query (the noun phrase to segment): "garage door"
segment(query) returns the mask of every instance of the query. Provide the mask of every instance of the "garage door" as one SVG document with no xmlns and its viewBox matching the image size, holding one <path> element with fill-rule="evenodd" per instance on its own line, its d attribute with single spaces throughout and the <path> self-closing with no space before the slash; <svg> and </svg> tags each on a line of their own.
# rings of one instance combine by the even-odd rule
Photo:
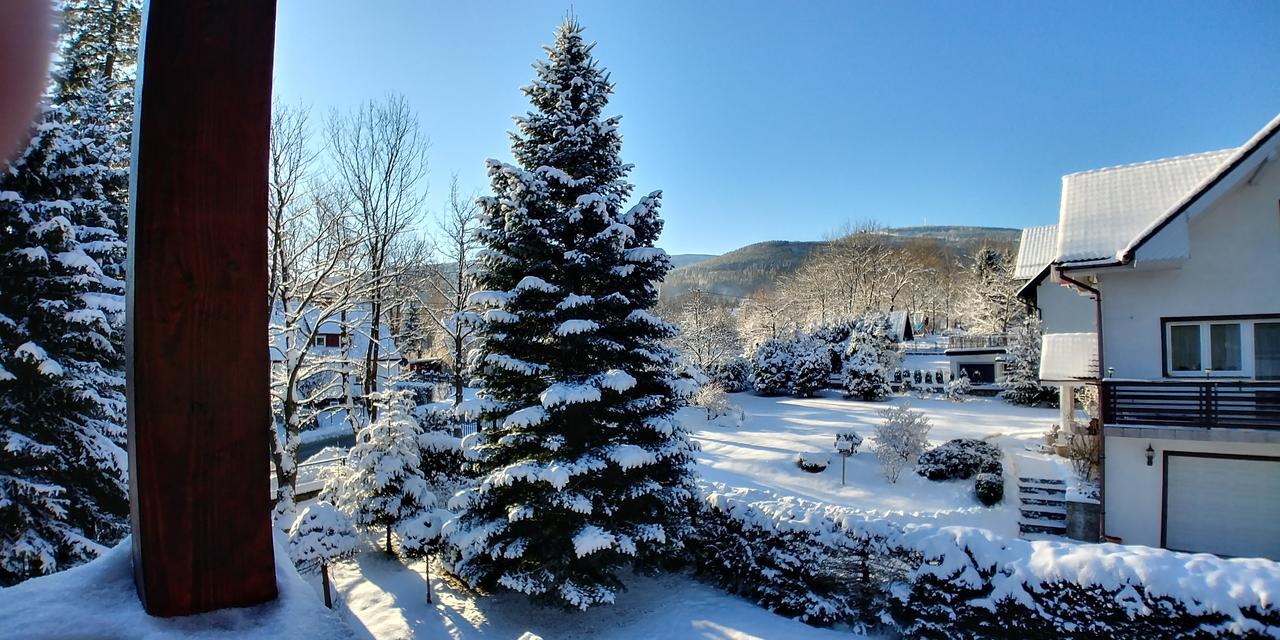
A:
<svg viewBox="0 0 1280 640">
<path fill-rule="evenodd" d="M 1280 560 L 1280 458 L 1257 459 L 1184 455 L 1170 452 L 1166 460 L 1166 478 L 1164 547 L 1176 550 L 1213 553 L 1226 556 L 1265 557 Z"/>
</svg>

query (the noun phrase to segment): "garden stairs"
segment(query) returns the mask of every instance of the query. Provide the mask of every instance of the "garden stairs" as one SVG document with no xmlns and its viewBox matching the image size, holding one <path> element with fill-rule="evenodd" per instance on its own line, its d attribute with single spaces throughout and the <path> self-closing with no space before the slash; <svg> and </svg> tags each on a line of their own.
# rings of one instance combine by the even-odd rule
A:
<svg viewBox="0 0 1280 640">
<path fill-rule="evenodd" d="M 1019 477 L 1018 482 L 1020 506 L 1019 531 L 1020 535 L 1055 535 L 1064 536 L 1066 532 L 1066 485 L 1063 480 L 1031 477 Z"/>
</svg>

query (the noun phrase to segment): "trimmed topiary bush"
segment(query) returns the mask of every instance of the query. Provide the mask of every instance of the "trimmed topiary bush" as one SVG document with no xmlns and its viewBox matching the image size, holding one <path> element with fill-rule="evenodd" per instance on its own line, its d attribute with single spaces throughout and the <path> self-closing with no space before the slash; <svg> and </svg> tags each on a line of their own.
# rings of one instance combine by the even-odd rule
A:
<svg viewBox="0 0 1280 640">
<path fill-rule="evenodd" d="M 974 439 L 954 439 L 920 455 L 916 469 L 918 474 L 930 480 L 938 481 L 958 479 L 968 479 L 979 473 L 1003 474 L 1002 458 L 1004 453 L 997 446 L 985 441 Z"/>
<path fill-rule="evenodd" d="M 975 483 L 974 487 L 975 495 L 980 502 L 986 506 L 992 506 L 998 503 L 1003 499 L 1004 487 L 1003 475 L 994 473 L 979 473 L 975 478 Z"/>
<path fill-rule="evenodd" d="M 831 458 L 830 454 L 819 452 L 801 452 L 796 455 L 796 464 L 803 470 L 812 473 L 821 473 L 829 466 Z"/>
</svg>

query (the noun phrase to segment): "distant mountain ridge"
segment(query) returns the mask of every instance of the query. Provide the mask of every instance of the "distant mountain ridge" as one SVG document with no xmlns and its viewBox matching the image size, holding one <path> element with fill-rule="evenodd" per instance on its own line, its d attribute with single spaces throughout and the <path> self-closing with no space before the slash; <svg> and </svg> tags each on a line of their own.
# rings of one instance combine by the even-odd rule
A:
<svg viewBox="0 0 1280 640">
<path fill-rule="evenodd" d="M 676 263 L 676 256 L 671 257 L 677 267 L 669 273 L 661 288 L 661 297 L 668 298 L 678 296 L 692 289 L 696 289 L 731 297 L 745 296 L 776 281 L 778 277 L 792 273 L 817 251 L 826 245 L 828 241 L 766 241 L 745 246 L 719 256 L 702 256 L 696 253 L 701 259 L 682 265 Z M 883 230 L 885 235 L 900 239 L 904 242 L 920 238 L 934 239 L 943 244 L 962 246 L 980 244 L 987 241 L 1016 243 L 1020 236 L 1020 229 L 972 226 L 914 226 Z"/>
</svg>

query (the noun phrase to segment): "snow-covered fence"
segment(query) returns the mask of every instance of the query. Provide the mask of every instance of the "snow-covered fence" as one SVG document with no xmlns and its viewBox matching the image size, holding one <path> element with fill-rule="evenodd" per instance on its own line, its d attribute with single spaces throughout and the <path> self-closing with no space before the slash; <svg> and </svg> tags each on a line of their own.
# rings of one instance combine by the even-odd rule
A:
<svg viewBox="0 0 1280 640">
<path fill-rule="evenodd" d="M 815 624 L 843 622 L 865 627 L 884 625 L 908 637 L 938 638 L 1111 637 L 1280 637 L 1280 564 L 1265 559 L 1228 559 L 1142 547 L 1005 539 L 980 528 L 903 525 L 848 509 L 764 492 L 704 483 L 694 553 L 701 573 L 722 586 L 753 599 L 769 609 Z"/>
</svg>

